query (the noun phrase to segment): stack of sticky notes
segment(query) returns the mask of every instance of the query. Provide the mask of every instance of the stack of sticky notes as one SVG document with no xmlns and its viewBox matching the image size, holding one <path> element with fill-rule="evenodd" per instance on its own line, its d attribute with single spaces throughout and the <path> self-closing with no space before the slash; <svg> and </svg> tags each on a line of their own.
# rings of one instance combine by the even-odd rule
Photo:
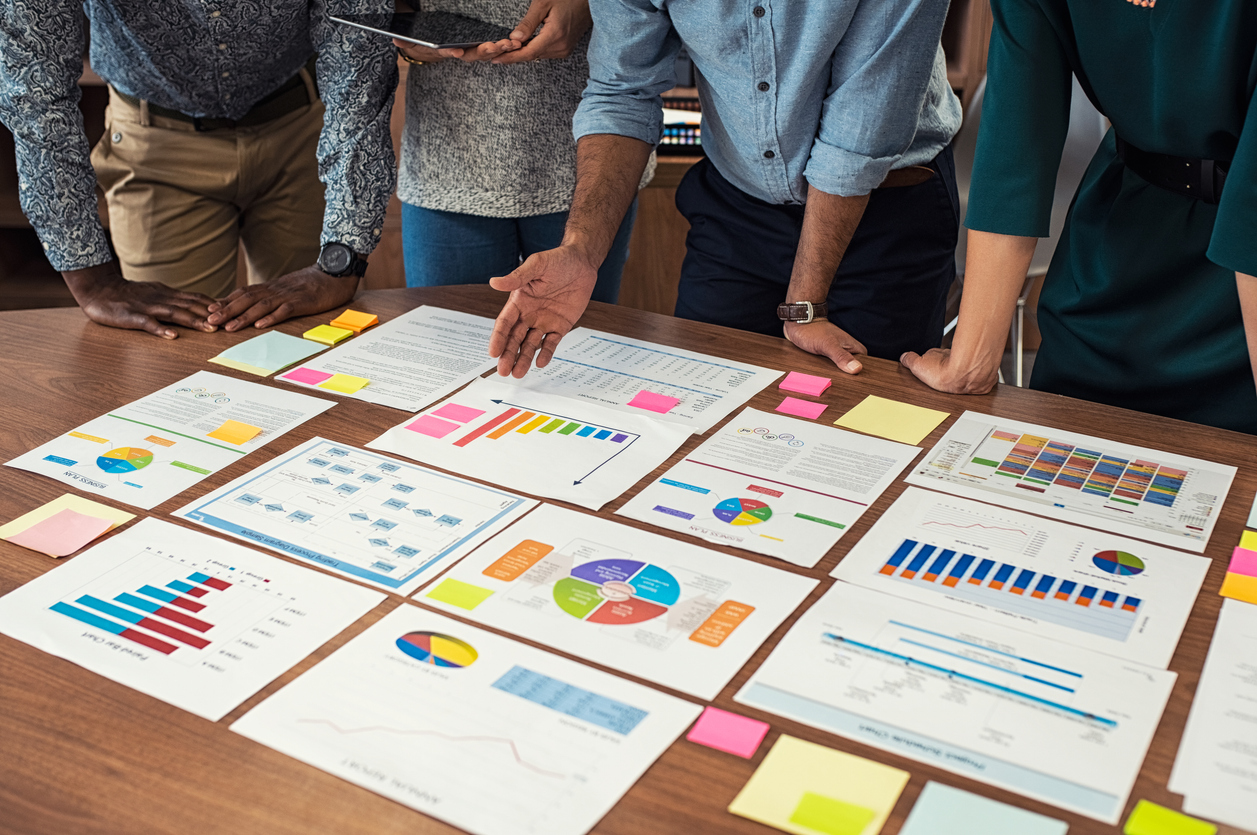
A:
<svg viewBox="0 0 1257 835">
<path fill-rule="evenodd" d="M 665 414 L 680 403 L 680 399 L 646 390 L 640 390 L 626 405 L 658 413 Z"/>
<path fill-rule="evenodd" d="M 349 330 L 355 333 L 360 333 L 364 330 L 378 323 L 378 317 L 375 315 L 347 309 L 329 323 L 332 327 Z"/>
<path fill-rule="evenodd" d="M 208 361 L 259 376 L 267 376 L 326 349 L 304 339 L 274 331 L 270 331 L 231 347 Z"/>
<path fill-rule="evenodd" d="M 704 711 L 686 736 L 688 741 L 748 759 L 754 756 L 770 727 L 767 723 L 709 706 Z"/>
<path fill-rule="evenodd" d="M 1240 545 L 1234 549 L 1220 592 L 1222 596 L 1229 597 L 1249 603 L 1257 604 L 1257 534 L 1252 531 L 1245 531 L 1242 536 Z"/>
<path fill-rule="evenodd" d="M 825 404 L 808 401 L 792 397 L 787 397 L 776 407 L 775 411 L 786 414 L 812 419 L 818 418 L 827 408 Z"/>
<path fill-rule="evenodd" d="M 132 514 L 70 494 L 66 494 L 0 527 L 0 538 L 20 546 L 55 557 L 61 557 L 73 553 L 106 532 L 135 518 Z"/>
<path fill-rule="evenodd" d="M 789 372 L 779 385 L 779 389 L 815 396 L 819 396 L 832 384 L 832 380 L 828 378 L 796 372 Z"/>
<path fill-rule="evenodd" d="M 948 412 L 934 410 L 870 395 L 854 408 L 835 421 L 836 425 L 906 444 L 917 444 L 949 416 Z"/>
<path fill-rule="evenodd" d="M 212 438 L 239 446 L 251 440 L 262 431 L 260 427 L 229 419 L 213 431 L 208 433 L 206 437 Z"/>
<path fill-rule="evenodd" d="M 1206 822 L 1141 799 L 1133 809 L 1123 829 L 1124 835 L 1215 835 L 1217 827 Z"/>
<path fill-rule="evenodd" d="M 319 325 L 305 332 L 302 338 L 324 344 L 329 346 L 333 346 L 354 334 L 352 330 L 326 325 Z"/>
</svg>

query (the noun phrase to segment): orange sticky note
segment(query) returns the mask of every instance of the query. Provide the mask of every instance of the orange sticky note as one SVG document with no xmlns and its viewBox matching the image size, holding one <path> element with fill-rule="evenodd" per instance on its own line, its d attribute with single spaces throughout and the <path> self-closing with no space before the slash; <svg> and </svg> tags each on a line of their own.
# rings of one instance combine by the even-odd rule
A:
<svg viewBox="0 0 1257 835">
<path fill-rule="evenodd" d="M 378 316 L 353 310 L 346 310 L 329 323 L 334 327 L 349 330 L 358 333 L 378 323 Z"/>
<path fill-rule="evenodd" d="M 233 420 L 226 420 L 222 425 L 212 432 L 207 434 L 207 437 L 218 439 L 236 445 L 242 445 L 261 433 L 261 428 Z"/>
</svg>

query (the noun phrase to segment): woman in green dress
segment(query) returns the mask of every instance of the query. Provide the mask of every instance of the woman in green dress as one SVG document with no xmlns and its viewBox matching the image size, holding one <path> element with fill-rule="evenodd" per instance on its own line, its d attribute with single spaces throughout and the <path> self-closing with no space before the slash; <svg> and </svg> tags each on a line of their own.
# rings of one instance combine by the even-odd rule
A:
<svg viewBox="0 0 1257 835">
<path fill-rule="evenodd" d="M 953 348 L 903 356 L 901 362 L 926 383 L 945 392 L 984 393 L 994 385 L 1011 317 L 1038 238 L 1047 235 L 1057 169 L 1068 127 L 1072 71 L 1092 102 L 1113 124 L 1093 159 L 1075 197 L 1042 290 L 1037 316 L 1043 339 L 1030 384 L 1034 388 L 1257 435 L 1257 390 L 1253 384 L 1257 353 L 1257 88 L 1257 3 L 1252 0 L 1140 0 L 992 0 L 995 22 L 988 63 L 988 82 L 966 222 L 969 232 L 965 289 Z"/>
</svg>

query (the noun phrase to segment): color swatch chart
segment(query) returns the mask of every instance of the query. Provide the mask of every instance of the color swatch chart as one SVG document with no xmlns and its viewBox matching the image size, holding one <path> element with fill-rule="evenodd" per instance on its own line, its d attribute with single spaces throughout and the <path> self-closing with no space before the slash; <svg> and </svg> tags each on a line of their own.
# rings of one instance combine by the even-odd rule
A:
<svg viewBox="0 0 1257 835">
<path fill-rule="evenodd" d="M 1142 602 L 1139 598 L 1080 582 L 1057 577 L 990 558 L 983 558 L 911 539 L 904 539 L 880 570 L 881 574 L 982 603 L 1120 641 L 1128 637 Z M 1137 558 L 1119 551 L 1103 551 L 1091 558 L 1094 566 L 1114 575 L 1138 573 L 1131 562 L 1143 565 Z"/>
<path fill-rule="evenodd" d="M 534 432 L 545 435 L 569 436 L 576 439 L 588 439 L 594 441 L 606 441 L 612 444 L 621 444 L 638 435 L 632 433 L 547 415 L 520 408 L 508 408 L 493 418 L 455 440 L 452 446 L 463 447 L 479 439 L 497 440 L 512 432 L 523 436 Z M 450 405 L 456 406 L 461 414 L 469 415 L 467 421 L 485 413 L 479 410 L 451 403 L 438 412 L 448 410 Z M 415 422 L 423 421 L 432 417 L 425 415 Z M 456 430 L 458 425 L 449 424 Z M 442 418 L 430 418 L 437 421 Z"/>
</svg>

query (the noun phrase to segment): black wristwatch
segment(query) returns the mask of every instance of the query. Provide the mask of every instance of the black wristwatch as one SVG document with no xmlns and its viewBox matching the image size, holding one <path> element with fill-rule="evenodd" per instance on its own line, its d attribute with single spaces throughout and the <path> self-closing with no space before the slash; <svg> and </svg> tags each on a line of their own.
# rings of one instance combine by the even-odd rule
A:
<svg viewBox="0 0 1257 835">
<path fill-rule="evenodd" d="M 348 246 L 338 242 L 332 242 L 324 245 L 317 262 L 319 269 L 331 276 L 340 277 L 352 274 L 360 278 L 364 275 L 367 267 L 367 260 L 359 256 Z"/>
<path fill-rule="evenodd" d="M 784 322 L 793 322 L 803 324 L 809 323 L 817 319 L 825 319 L 828 313 L 827 302 L 814 303 L 809 301 L 785 303 L 778 306 L 777 311 L 778 317 Z"/>
</svg>

